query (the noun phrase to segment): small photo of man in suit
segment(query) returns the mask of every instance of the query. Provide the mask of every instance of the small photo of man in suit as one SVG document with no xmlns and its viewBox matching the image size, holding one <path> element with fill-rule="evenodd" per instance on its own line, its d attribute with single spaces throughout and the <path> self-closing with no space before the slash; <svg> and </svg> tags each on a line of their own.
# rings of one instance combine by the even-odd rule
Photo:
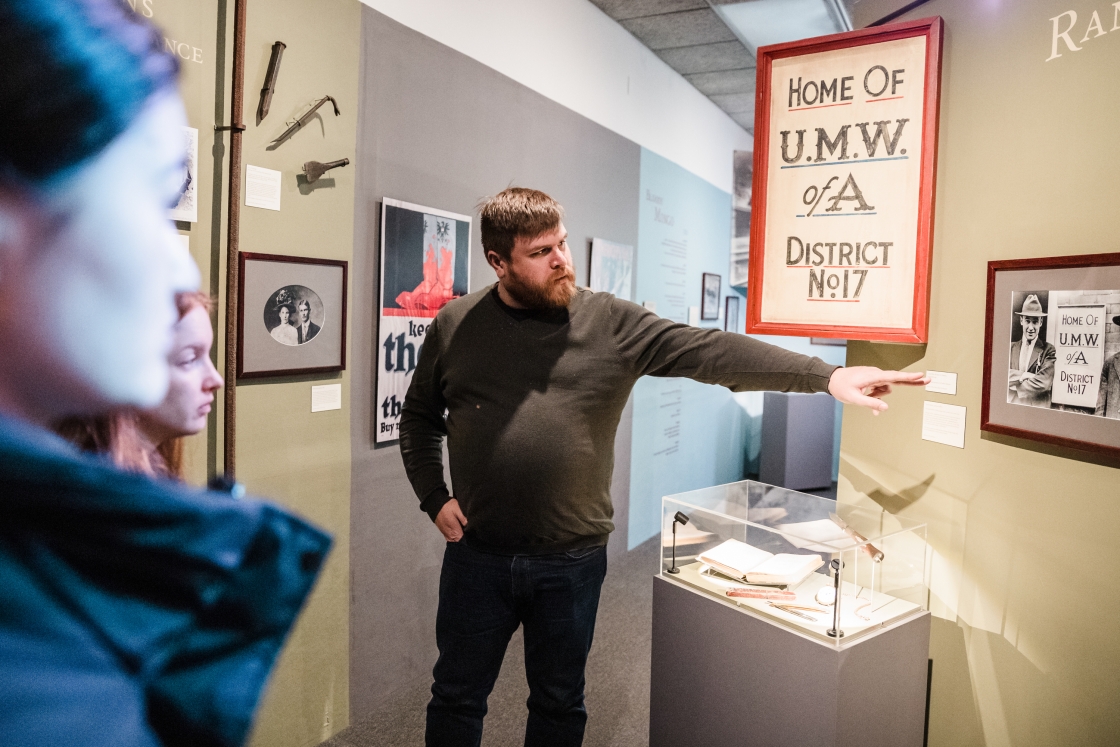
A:
<svg viewBox="0 0 1120 747">
<path fill-rule="evenodd" d="M 313 339 L 320 331 L 320 326 L 311 321 L 311 308 L 309 302 L 305 299 L 301 299 L 297 304 L 299 319 L 296 329 L 298 340 L 297 344 L 303 345 Z"/>
<path fill-rule="evenodd" d="M 1010 351 L 1007 403 L 1047 408 L 1051 407 L 1051 395 L 1056 357 L 1055 347 L 1044 340 L 1043 335 L 1047 314 L 1044 302 L 1039 297 L 1048 295 L 1046 291 L 1027 292 L 1021 306 L 1015 313 L 1019 323 L 1012 330 L 1013 340 Z M 1013 338 L 1019 329 L 1022 333 L 1017 341 Z"/>
</svg>

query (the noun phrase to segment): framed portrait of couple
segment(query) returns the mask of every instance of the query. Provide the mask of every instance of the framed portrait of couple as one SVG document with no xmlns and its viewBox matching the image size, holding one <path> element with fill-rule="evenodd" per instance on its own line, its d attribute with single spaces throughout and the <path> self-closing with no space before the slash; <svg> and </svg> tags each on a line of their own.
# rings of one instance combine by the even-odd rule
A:
<svg viewBox="0 0 1120 747">
<path fill-rule="evenodd" d="M 983 396 L 981 424 L 982 430 L 1120 457 L 1120 253 L 989 262 L 988 269 Z"/>
<path fill-rule="evenodd" d="M 343 261 L 242 252 L 240 256 L 237 367 L 239 379 L 340 371 L 345 369 L 347 263 Z"/>
</svg>

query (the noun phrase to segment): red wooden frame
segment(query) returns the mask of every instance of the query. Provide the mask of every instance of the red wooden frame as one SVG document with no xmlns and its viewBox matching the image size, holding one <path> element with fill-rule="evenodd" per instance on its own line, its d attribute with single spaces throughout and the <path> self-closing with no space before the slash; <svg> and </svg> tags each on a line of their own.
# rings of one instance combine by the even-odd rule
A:
<svg viewBox="0 0 1120 747">
<path fill-rule="evenodd" d="M 939 114 L 943 23 L 939 16 L 811 39 L 760 47 L 757 58 L 755 141 L 764 145 L 754 149 L 751 244 L 748 283 L 746 332 L 751 333 L 821 337 L 903 343 L 923 343 L 928 341 L 929 294 L 932 259 L 933 225 Z M 762 322 L 762 285 L 764 281 L 764 261 L 767 200 L 768 149 L 770 125 L 770 85 L 773 60 L 879 43 L 917 36 L 926 36 L 925 102 L 922 129 L 922 155 L 917 233 L 913 325 L 910 329 L 861 327 Z"/>
<path fill-rule="evenodd" d="M 237 341 L 237 380 L 247 379 L 337 372 L 344 371 L 346 367 L 348 266 L 346 261 L 246 252 L 239 252 Z M 294 264 L 305 264 L 340 267 L 342 272 L 340 362 L 336 365 L 291 369 L 245 372 L 243 367 L 245 304 L 245 262 L 250 261 L 267 261 Z"/>
<path fill-rule="evenodd" d="M 1045 270 L 1110 266 L 1120 266 L 1120 253 L 1097 254 L 995 261 L 988 262 L 987 279 L 981 420 L 980 430 L 1091 452 L 1104 454 L 1120 459 L 1120 447 L 1116 447 L 1002 425 L 990 422 L 991 377 L 993 342 L 996 272 L 1003 270 Z"/>
</svg>

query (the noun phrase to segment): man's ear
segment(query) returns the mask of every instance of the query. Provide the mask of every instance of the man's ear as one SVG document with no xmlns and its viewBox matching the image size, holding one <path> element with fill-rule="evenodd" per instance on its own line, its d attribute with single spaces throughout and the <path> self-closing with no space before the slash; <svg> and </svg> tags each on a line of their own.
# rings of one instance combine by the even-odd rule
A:
<svg viewBox="0 0 1120 747">
<path fill-rule="evenodd" d="M 508 264 L 495 251 L 488 251 L 486 254 L 487 261 L 494 270 L 500 280 L 508 273 Z"/>
</svg>

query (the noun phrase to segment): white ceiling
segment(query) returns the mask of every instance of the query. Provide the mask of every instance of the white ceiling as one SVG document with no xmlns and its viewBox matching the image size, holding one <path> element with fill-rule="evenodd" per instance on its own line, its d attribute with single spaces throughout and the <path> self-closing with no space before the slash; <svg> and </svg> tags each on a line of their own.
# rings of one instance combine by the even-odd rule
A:
<svg viewBox="0 0 1120 747">
<path fill-rule="evenodd" d="M 759 46 L 805 38 L 866 26 L 899 9 L 922 4 L 905 0 L 590 0 L 690 82 L 748 132 L 754 130 L 755 51 Z"/>
<path fill-rule="evenodd" d="M 712 5 L 713 9 L 754 55 L 758 47 L 851 30 L 851 22 L 845 7 L 837 0 L 753 0 L 751 1 Z"/>
</svg>

